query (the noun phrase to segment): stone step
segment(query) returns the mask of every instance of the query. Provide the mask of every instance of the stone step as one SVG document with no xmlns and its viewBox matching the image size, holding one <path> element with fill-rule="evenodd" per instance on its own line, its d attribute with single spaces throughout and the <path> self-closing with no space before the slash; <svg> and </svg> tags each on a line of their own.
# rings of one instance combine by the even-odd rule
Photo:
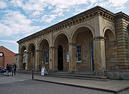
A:
<svg viewBox="0 0 129 94">
<path fill-rule="evenodd" d="M 46 76 L 53 77 L 57 77 L 66 78 L 79 79 L 107 79 L 107 77 L 105 76 L 96 76 L 93 72 L 89 73 L 90 72 L 86 73 L 67 73 L 61 72 L 57 72 L 55 73 L 50 73 Z"/>
<path fill-rule="evenodd" d="M 71 73 L 69 72 L 49 72 L 48 75 L 45 75 L 49 77 L 54 77 L 65 78 L 78 79 L 85 79 L 83 80 L 88 79 L 107 79 L 107 77 L 105 76 L 98 76 L 94 74 L 96 73 L 92 72 L 84 72 L 86 73 L 82 72 Z M 32 74 L 32 71 L 20 70 L 18 70 L 19 73 L 30 74 Z M 40 72 L 34 72 L 35 75 L 39 75 L 42 73 Z"/>
</svg>

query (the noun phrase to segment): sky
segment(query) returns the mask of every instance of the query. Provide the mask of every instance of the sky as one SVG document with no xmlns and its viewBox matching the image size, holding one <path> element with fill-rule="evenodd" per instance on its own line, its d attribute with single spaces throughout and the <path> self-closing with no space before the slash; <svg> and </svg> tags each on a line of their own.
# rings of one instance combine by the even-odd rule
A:
<svg viewBox="0 0 129 94">
<path fill-rule="evenodd" d="M 120 12 L 121 11 L 129 15 L 129 0 L 0 0 L 0 46 L 4 46 L 12 51 L 16 53 L 18 53 L 18 46 L 17 41 L 23 38 L 41 30 L 48 27 L 53 25 L 57 23 L 73 16 L 77 14 L 87 10 L 91 8 L 96 6 L 100 6 L 105 8 L 114 13 Z"/>
</svg>

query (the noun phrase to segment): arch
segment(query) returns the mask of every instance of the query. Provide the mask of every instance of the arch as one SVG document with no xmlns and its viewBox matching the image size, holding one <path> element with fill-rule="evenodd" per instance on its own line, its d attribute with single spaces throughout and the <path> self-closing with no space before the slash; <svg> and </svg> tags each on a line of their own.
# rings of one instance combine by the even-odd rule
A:
<svg viewBox="0 0 129 94">
<path fill-rule="evenodd" d="M 22 53 L 26 50 L 26 46 L 23 45 L 21 48 L 21 54 L 24 54 Z"/>
<path fill-rule="evenodd" d="M 72 42 L 75 43 L 76 39 L 76 35 L 77 37 L 78 33 L 85 32 L 86 32 L 86 31 L 91 33 L 93 38 L 94 36 L 93 31 L 90 31 L 92 30 L 87 27 L 80 27 L 78 28 L 73 32 L 72 37 Z"/>
<path fill-rule="evenodd" d="M 28 47 L 28 52 L 33 54 L 34 56 L 35 52 L 34 53 L 35 49 L 36 46 L 32 43 L 30 43 Z"/>
<path fill-rule="evenodd" d="M 38 45 L 36 46 L 40 47 L 40 46 L 43 41 L 47 41 L 50 46 L 50 40 L 47 38 L 42 38 L 44 39 L 40 39 L 38 42 Z"/>
<path fill-rule="evenodd" d="M 79 28 L 87 28 L 92 32 L 93 38 L 95 35 L 95 31 L 93 27 L 91 25 L 87 24 L 82 24 L 80 25 L 75 27 L 72 31 L 73 31 L 72 34 L 72 40 L 73 38 L 73 37 L 76 31 L 78 31 Z"/>
<path fill-rule="evenodd" d="M 25 45 L 24 44 L 21 48 L 20 53 L 21 53 L 20 57 L 21 57 L 19 64 L 20 62 L 19 66 L 20 68 L 25 70 L 26 69 L 24 65 L 23 65 L 26 61 L 27 63 L 26 58 L 26 50 L 27 50 Z"/>
<path fill-rule="evenodd" d="M 105 39 L 107 36 L 111 42 L 112 41 L 116 39 L 115 36 L 115 34 L 111 31 L 113 30 L 107 29 L 104 31 L 104 35 Z"/>
<path fill-rule="evenodd" d="M 32 70 L 33 67 L 35 67 L 35 64 L 34 66 L 35 62 L 35 49 L 36 51 L 35 47 L 36 48 L 35 44 L 31 43 L 28 45 L 28 54 L 27 67 L 28 70 Z"/>
<path fill-rule="evenodd" d="M 115 30 L 114 28 L 110 26 L 106 26 L 103 30 L 103 37 L 105 37 L 105 33 L 108 32 L 110 33 L 111 37 L 111 38 L 115 40 L 116 39 Z"/>
<path fill-rule="evenodd" d="M 47 39 L 44 39 L 40 41 L 39 46 L 40 46 L 45 43 L 47 43 L 49 46 L 49 43 Z"/>
<path fill-rule="evenodd" d="M 105 45 L 105 57 L 106 61 L 105 59 L 106 63 L 106 69 L 108 70 L 112 67 L 113 67 L 112 61 L 113 61 L 114 58 L 115 60 L 117 53 L 116 51 L 117 47 L 115 44 L 115 41 L 116 39 L 114 34 L 113 31 L 109 30 L 111 29 L 106 29 L 104 33 Z"/>
<path fill-rule="evenodd" d="M 68 34 L 64 31 L 65 32 L 60 32 L 54 36 L 54 44 L 56 40 L 59 36 L 63 35 L 66 36 L 68 41 L 70 40 L 70 38 Z"/>
<path fill-rule="evenodd" d="M 61 38 L 64 38 L 69 44 L 69 41 L 67 35 L 63 33 L 58 34 L 55 38 L 54 43 L 54 45 L 55 45 L 57 41 Z"/>
<path fill-rule="evenodd" d="M 72 41 L 74 45 L 75 43 L 76 48 L 76 52 L 73 53 L 76 53 L 76 70 L 80 72 L 94 71 L 94 67 L 93 54 L 93 31 L 92 31 L 87 27 L 80 27 L 76 29 L 76 32 L 75 30 L 72 36 Z"/>
<path fill-rule="evenodd" d="M 40 44 L 39 47 L 40 53 L 39 64 L 39 68 L 40 70 L 42 66 L 46 66 L 45 67 L 47 70 L 48 72 L 49 68 L 49 44 L 47 40 L 45 39 L 44 39 L 38 44 Z"/>
<path fill-rule="evenodd" d="M 69 46 L 68 44 L 69 42 L 67 35 L 63 34 L 65 33 L 60 33 L 55 39 L 54 43 L 55 49 L 55 54 L 54 59 L 55 57 L 55 61 L 54 64 L 55 62 L 54 67 L 57 71 L 68 71 L 69 67 L 69 65 L 66 60 L 66 56 L 68 52 Z M 61 59 L 63 60 L 60 60 Z"/>
</svg>

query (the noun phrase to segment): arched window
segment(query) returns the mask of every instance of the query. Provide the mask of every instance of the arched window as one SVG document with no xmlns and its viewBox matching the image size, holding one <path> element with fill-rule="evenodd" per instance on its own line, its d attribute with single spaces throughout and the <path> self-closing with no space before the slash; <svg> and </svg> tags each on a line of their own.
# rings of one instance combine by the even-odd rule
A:
<svg viewBox="0 0 129 94">
<path fill-rule="evenodd" d="M 3 57 L 4 56 L 3 52 L 0 52 L 0 57 Z"/>
</svg>

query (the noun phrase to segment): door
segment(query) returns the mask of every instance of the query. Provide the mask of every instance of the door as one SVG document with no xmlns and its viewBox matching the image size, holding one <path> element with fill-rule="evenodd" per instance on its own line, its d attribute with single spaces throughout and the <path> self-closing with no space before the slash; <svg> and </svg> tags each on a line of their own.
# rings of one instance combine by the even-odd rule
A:
<svg viewBox="0 0 129 94">
<path fill-rule="evenodd" d="M 58 69 L 59 71 L 63 71 L 63 48 L 60 44 L 58 47 Z"/>
</svg>

